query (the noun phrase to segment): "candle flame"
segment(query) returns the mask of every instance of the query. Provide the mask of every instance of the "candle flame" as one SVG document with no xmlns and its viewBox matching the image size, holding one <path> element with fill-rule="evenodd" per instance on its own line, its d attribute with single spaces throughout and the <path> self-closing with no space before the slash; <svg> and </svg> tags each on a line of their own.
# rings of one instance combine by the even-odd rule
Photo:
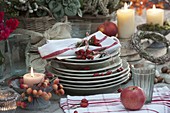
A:
<svg viewBox="0 0 170 113">
<path fill-rule="evenodd" d="M 128 9 L 128 6 L 126 2 L 124 4 L 124 9 Z"/>
<path fill-rule="evenodd" d="M 130 6 L 134 3 L 131 1 L 129 5 Z"/>
<path fill-rule="evenodd" d="M 31 77 L 34 77 L 33 67 L 31 67 Z"/>
<path fill-rule="evenodd" d="M 157 6 L 153 5 L 153 9 L 156 9 L 156 7 Z"/>
</svg>

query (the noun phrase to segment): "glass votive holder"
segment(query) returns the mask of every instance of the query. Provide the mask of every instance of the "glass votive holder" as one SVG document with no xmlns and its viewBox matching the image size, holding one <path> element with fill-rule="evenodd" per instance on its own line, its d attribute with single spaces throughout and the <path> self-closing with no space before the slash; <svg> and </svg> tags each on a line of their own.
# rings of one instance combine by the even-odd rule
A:
<svg viewBox="0 0 170 113">
<path fill-rule="evenodd" d="M 14 75 L 22 75 L 27 72 L 27 68 L 26 70 L 27 67 L 26 56 L 30 48 L 30 37 L 31 39 L 30 35 L 22 34 L 14 34 L 8 39 L 9 43 L 8 41 L 9 48 L 8 46 L 10 55 L 9 59 L 11 63 L 10 66 L 11 64 L 11 73 L 12 77 Z"/>
<path fill-rule="evenodd" d="M 138 86 L 142 88 L 144 91 L 146 96 L 146 100 L 145 102 L 146 104 L 151 102 L 152 101 L 152 97 L 153 93 L 154 83 L 156 68 L 155 64 L 151 63 L 148 63 L 144 62 L 146 63 L 132 65 L 131 68 L 133 80 L 133 84 L 134 86 Z"/>
<path fill-rule="evenodd" d="M 86 21 L 72 21 L 71 24 L 72 29 L 71 32 L 71 37 L 74 38 L 85 38 L 86 37 L 86 33 L 89 33 L 90 35 L 91 31 L 91 23 Z"/>
<path fill-rule="evenodd" d="M 10 90 L 0 89 L 0 113 L 15 113 L 17 107 L 16 102 L 16 101 L 18 97 L 18 96 L 14 91 Z"/>
</svg>

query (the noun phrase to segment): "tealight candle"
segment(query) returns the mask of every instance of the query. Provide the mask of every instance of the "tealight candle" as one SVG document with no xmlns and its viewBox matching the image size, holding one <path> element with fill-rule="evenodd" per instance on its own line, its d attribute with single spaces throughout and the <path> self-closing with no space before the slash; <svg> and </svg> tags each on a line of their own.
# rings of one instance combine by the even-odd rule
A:
<svg viewBox="0 0 170 113">
<path fill-rule="evenodd" d="M 130 38 L 131 36 L 135 31 L 135 13 L 134 9 L 128 9 L 127 2 L 126 4 L 125 2 L 124 7 L 123 9 L 119 9 L 117 12 L 117 16 L 118 30 L 118 34 L 120 38 Z"/>
<path fill-rule="evenodd" d="M 146 12 L 147 19 L 147 23 L 149 24 L 153 23 L 151 24 L 158 24 L 162 26 L 164 21 L 164 10 L 162 9 L 156 8 L 154 4 L 152 9 L 148 9 Z"/>
<path fill-rule="evenodd" d="M 46 76 L 42 73 L 35 73 L 34 74 L 33 69 L 31 66 L 31 73 L 28 73 L 23 76 L 24 84 L 26 84 L 30 87 L 31 87 L 35 84 L 36 84 L 40 83 L 44 81 L 44 76 Z"/>
</svg>

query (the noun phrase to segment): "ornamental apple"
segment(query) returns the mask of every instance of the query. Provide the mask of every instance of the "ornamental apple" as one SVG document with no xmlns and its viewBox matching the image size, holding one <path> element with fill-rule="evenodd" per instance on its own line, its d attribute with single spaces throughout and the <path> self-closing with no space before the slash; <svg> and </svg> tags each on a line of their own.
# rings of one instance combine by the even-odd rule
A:
<svg viewBox="0 0 170 113">
<path fill-rule="evenodd" d="M 133 110 L 137 110 L 141 109 L 145 102 L 146 98 L 144 91 L 142 90 L 143 89 L 137 86 L 130 86 L 125 88 L 121 91 L 120 98 L 121 102 L 126 109 Z"/>
<path fill-rule="evenodd" d="M 108 36 L 116 36 L 118 32 L 118 29 L 116 24 L 112 22 L 108 21 L 107 21 L 103 23 L 98 26 L 97 31 L 100 31 Z"/>
</svg>

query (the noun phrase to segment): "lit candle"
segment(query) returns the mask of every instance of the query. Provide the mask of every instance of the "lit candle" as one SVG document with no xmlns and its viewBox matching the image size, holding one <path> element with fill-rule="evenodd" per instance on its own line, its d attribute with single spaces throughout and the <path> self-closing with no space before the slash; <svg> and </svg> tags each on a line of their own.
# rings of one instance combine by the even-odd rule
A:
<svg viewBox="0 0 170 113">
<path fill-rule="evenodd" d="M 158 24 L 162 26 L 164 21 L 164 10 L 162 9 L 156 8 L 154 4 L 152 9 L 148 9 L 146 12 L 147 18 L 147 23 L 149 24 L 153 23 L 151 24 Z"/>
<path fill-rule="evenodd" d="M 124 7 L 123 9 L 119 9 L 117 12 L 117 16 L 118 28 L 118 34 L 120 38 L 130 38 L 131 36 L 135 31 L 135 13 L 134 9 L 128 9 L 127 2 L 126 4 L 125 2 Z"/>
<path fill-rule="evenodd" d="M 42 73 L 35 73 L 34 74 L 33 69 L 31 66 L 31 72 L 26 74 L 23 76 L 24 84 L 26 84 L 31 87 L 35 84 L 36 84 L 40 83 L 44 81 L 44 76 L 46 76 Z"/>
</svg>

